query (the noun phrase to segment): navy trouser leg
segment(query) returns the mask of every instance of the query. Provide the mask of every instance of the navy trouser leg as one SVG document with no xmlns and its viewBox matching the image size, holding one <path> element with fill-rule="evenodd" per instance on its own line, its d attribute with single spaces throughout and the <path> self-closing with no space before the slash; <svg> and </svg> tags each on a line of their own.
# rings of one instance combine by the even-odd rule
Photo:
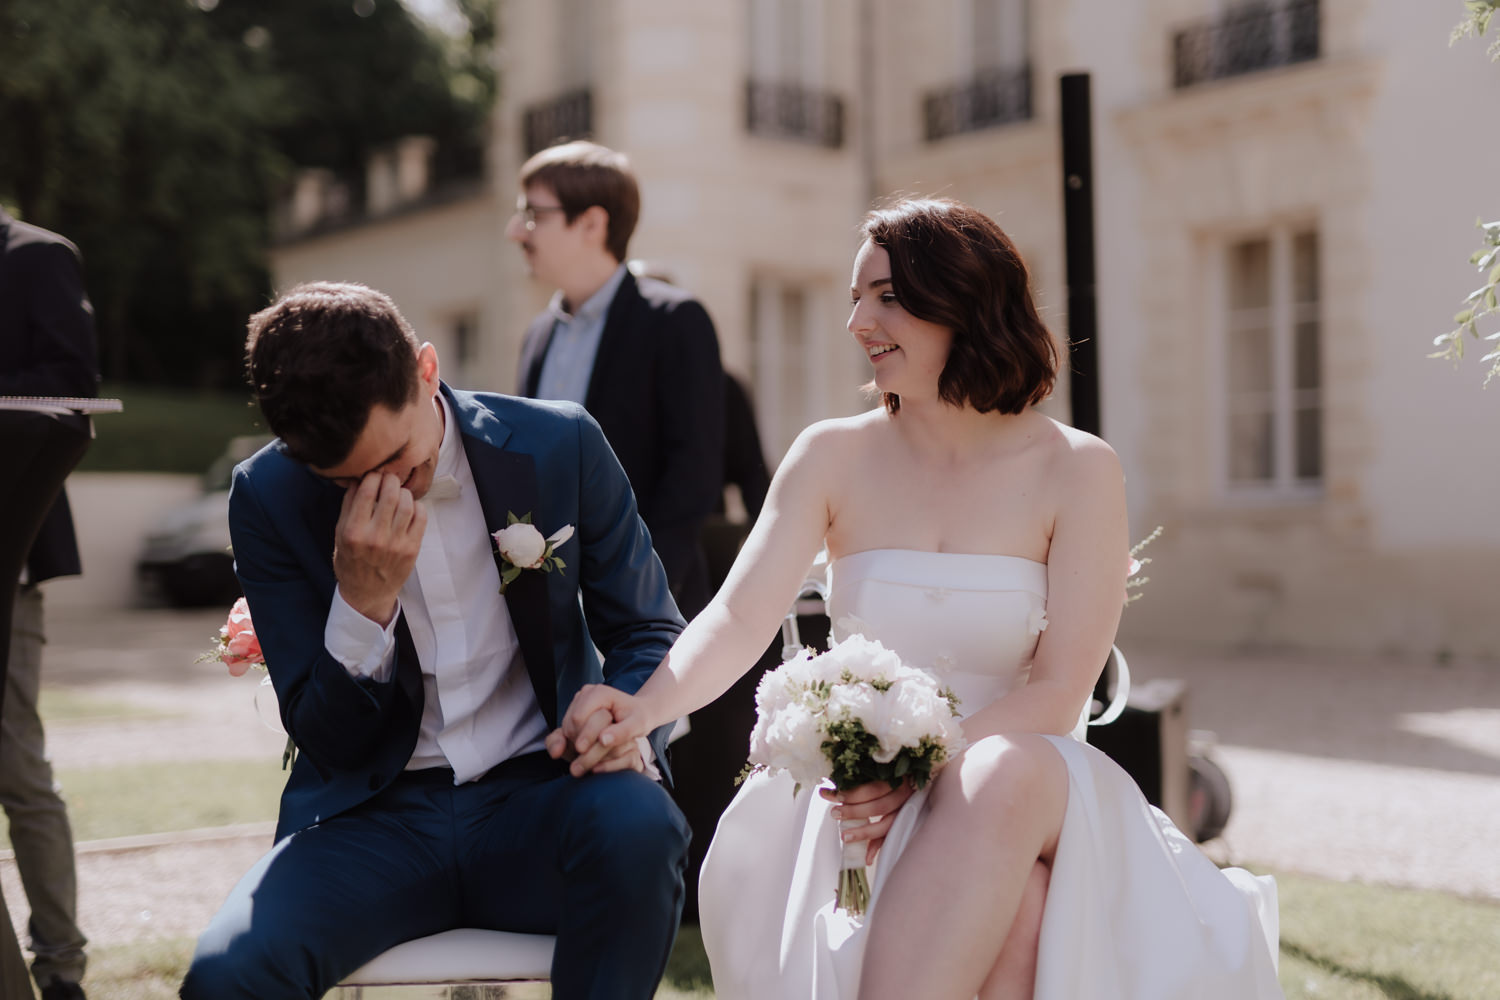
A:
<svg viewBox="0 0 1500 1000">
<path fill-rule="evenodd" d="M 451 790 L 400 781 L 363 808 L 296 833 L 280 842 L 240 880 L 201 937 L 180 995 L 187 1000 L 299 1000 L 320 997 L 348 973 L 395 944 L 457 925 L 449 811 L 438 801 L 451 795 Z"/>
<path fill-rule="evenodd" d="M 690 832 L 679 809 L 660 785 L 633 771 L 575 779 L 565 774 L 512 797 L 505 807 L 463 833 L 465 865 L 464 922 L 475 926 L 555 932 L 558 938 L 552 970 L 553 996 L 559 1000 L 647 1000 L 654 995 L 674 941 L 683 906 L 683 875 Z"/>
<path fill-rule="evenodd" d="M 319 997 L 350 972 L 396 943 L 459 926 L 558 934 L 552 993 L 559 1000 L 650 998 L 654 993 L 673 942 L 682 905 L 682 873 L 690 833 L 679 811 L 662 787 L 634 772 L 573 779 L 562 764 L 537 753 L 502 764 L 478 781 L 454 787 L 448 770 L 407 774 L 363 807 L 284 839 L 241 880 L 202 936 L 180 995 L 187 1000 L 299 1000 Z"/>
</svg>

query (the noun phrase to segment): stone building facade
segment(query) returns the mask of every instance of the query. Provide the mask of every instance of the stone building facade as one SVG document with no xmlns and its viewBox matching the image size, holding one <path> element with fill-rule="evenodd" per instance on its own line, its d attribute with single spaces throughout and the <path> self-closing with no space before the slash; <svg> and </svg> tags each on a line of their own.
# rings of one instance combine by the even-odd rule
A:
<svg viewBox="0 0 1500 1000">
<path fill-rule="evenodd" d="M 699 295 L 716 319 L 727 365 L 753 382 L 764 439 L 774 461 L 807 422 L 861 408 L 867 365 L 843 332 L 856 227 L 869 204 L 898 192 L 952 195 L 995 215 L 1028 257 L 1043 314 L 1061 338 L 1067 333 L 1058 80 L 1067 71 L 1091 73 L 1103 433 L 1122 456 L 1136 536 L 1161 523 L 1147 595 L 1126 613 L 1124 641 L 1199 643 L 1220 648 L 1289 646 L 1411 656 L 1500 657 L 1500 619 L 1490 607 L 1500 568 L 1500 522 L 1488 514 L 1500 489 L 1491 398 L 1474 364 L 1457 371 L 1423 356 L 1475 279 L 1464 262 L 1479 242 L 1475 213 L 1495 213 L 1493 171 L 1500 145 L 1488 127 L 1500 76 L 1477 42 L 1447 46 L 1461 6 L 1384 0 L 1050 0 L 502 0 L 502 87 L 483 181 L 458 199 L 402 198 L 413 152 L 392 152 L 382 212 L 334 231 L 291 225 L 274 258 L 278 283 L 317 276 L 359 278 L 390 291 L 443 356 L 446 373 L 472 385 L 510 389 L 524 322 L 545 302 L 503 236 L 517 167 L 534 147 L 583 134 L 630 153 L 643 185 L 643 216 L 631 254 Z M 1066 382 L 1047 410 L 1067 418 Z"/>
</svg>

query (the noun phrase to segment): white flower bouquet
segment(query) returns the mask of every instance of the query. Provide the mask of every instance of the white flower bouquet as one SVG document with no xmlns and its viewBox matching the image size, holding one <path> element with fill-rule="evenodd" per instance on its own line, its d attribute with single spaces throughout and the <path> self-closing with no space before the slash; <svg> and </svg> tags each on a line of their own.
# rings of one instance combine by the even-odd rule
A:
<svg viewBox="0 0 1500 1000">
<path fill-rule="evenodd" d="M 903 664 L 897 655 L 878 642 L 856 634 L 834 644 L 825 654 L 807 650 L 763 676 L 756 693 L 758 719 L 750 740 L 749 771 L 788 772 L 799 788 L 828 780 L 841 791 L 876 781 L 887 781 L 893 789 L 909 779 L 918 789 L 964 745 L 955 696 L 926 672 Z M 865 864 L 866 842 L 845 843 L 835 906 L 857 916 L 864 913 L 871 893 Z M 841 830 L 866 824 L 868 819 L 843 820 Z"/>
</svg>

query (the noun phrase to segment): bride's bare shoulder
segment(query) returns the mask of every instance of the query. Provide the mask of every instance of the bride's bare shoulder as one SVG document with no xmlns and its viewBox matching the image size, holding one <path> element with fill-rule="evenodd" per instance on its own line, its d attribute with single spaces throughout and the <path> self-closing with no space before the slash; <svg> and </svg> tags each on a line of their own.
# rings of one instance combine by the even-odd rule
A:
<svg viewBox="0 0 1500 1000">
<path fill-rule="evenodd" d="M 1106 442 L 1097 436 L 1044 416 L 1047 426 L 1045 443 L 1050 470 L 1062 480 L 1070 484 L 1080 485 L 1097 482 L 1101 479 L 1118 479 L 1122 477 L 1122 467 L 1114 449 Z"/>
<path fill-rule="evenodd" d="M 799 434 L 789 453 L 813 457 L 820 461 L 832 460 L 842 456 L 852 456 L 864 446 L 878 439 L 889 425 L 889 416 L 882 407 L 852 416 L 826 419 L 811 424 Z"/>
</svg>

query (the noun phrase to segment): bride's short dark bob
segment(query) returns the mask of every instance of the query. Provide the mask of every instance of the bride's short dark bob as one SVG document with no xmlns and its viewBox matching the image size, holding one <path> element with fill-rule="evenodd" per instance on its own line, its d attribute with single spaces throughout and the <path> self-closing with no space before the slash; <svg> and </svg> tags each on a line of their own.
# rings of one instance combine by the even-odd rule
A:
<svg viewBox="0 0 1500 1000">
<path fill-rule="evenodd" d="M 860 232 L 864 239 L 888 251 L 895 300 L 914 317 L 950 328 L 954 334 L 949 356 L 939 378 L 939 398 L 953 405 L 1013 414 L 1048 397 L 1053 389 L 1059 362 L 1056 343 L 1037 313 L 1030 291 L 1027 268 L 1012 242 L 993 220 L 963 203 L 948 199 L 906 199 L 868 214 Z M 891 413 L 900 408 L 899 395 L 884 392 L 883 401 Z"/>
</svg>

